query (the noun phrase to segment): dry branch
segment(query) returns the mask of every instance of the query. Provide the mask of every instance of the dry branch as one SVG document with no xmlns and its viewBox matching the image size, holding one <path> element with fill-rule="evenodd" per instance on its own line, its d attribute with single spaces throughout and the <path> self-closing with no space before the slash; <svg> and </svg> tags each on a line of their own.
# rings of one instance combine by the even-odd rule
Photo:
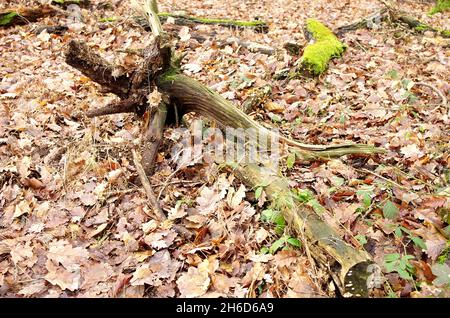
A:
<svg viewBox="0 0 450 318">
<path fill-rule="evenodd" d="M 132 149 L 133 160 L 139 177 L 142 184 L 155 214 L 156 218 L 160 221 L 167 219 L 161 208 L 155 194 L 145 173 L 144 169 L 142 165 L 140 156 L 135 149 Z"/>
<path fill-rule="evenodd" d="M 167 114 L 167 105 L 162 101 L 158 106 L 154 114 L 148 122 L 148 126 L 143 137 L 142 146 L 142 164 L 147 175 L 153 174 L 154 164 L 158 149 L 162 141 L 163 135 L 163 130 L 165 125 Z"/>
<path fill-rule="evenodd" d="M 268 25 L 266 22 L 258 20 L 250 21 L 246 21 L 227 19 L 214 18 L 194 17 L 183 14 L 177 14 L 167 13 L 161 12 L 163 13 L 158 13 L 158 16 L 162 22 L 166 21 L 169 17 L 173 19 L 175 24 L 179 25 L 188 26 L 192 26 L 196 24 L 201 24 L 216 25 L 230 28 L 245 29 L 251 29 L 257 32 L 268 33 Z M 147 25 L 143 22 L 141 17 L 135 17 L 135 21 L 140 25 L 145 27 Z"/>
<path fill-rule="evenodd" d="M 58 10 L 48 5 L 43 5 L 43 6 L 28 8 L 26 7 L 10 8 L 0 12 L 0 26 L 7 27 L 17 25 L 26 24 L 30 22 L 34 22 L 41 18 L 51 15 L 55 14 Z"/>
<path fill-rule="evenodd" d="M 69 44 L 66 56 L 66 63 L 82 72 L 83 74 L 99 84 L 108 91 L 122 98 L 126 98 L 128 96 L 129 88 L 129 79 L 126 75 L 114 76 L 115 72 L 114 66 L 109 63 L 97 54 L 90 50 L 86 44 L 72 40 Z"/>
<path fill-rule="evenodd" d="M 130 78 L 122 78 L 122 87 L 118 88 L 116 79 L 111 76 L 112 67 L 97 55 L 93 53 L 84 45 L 70 43 L 67 62 L 95 81 L 108 88 L 113 87 L 120 97 L 126 100 L 128 96 L 144 96 L 143 103 L 147 103 L 146 97 L 155 86 L 162 92 L 185 113 L 194 112 L 218 122 L 219 126 L 248 129 L 253 128 L 258 132 L 260 139 L 271 140 L 274 135 L 289 149 L 305 159 L 313 159 L 327 158 L 354 153 L 376 153 L 381 151 L 371 146 L 350 144 L 325 146 L 304 144 L 280 135 L 262 126 L 217 93 L 198 82 L 179 73 L 179 59 L 171 58 L 170 51 L 159 45 L 159 38 L 145 50 L 143 62 Z M 345 242 L 324 222 L 314 212 L 299 206 L 295 200 L 287 184 L 283 180 L 266 169 L 253 164 L 237 164 L 237 173 L 244 182 L 253 185 L 267 183 L 266 192 L 279 209 L 293 230 L 301 237 L 304 233 L 308 241 L 307 248 L 313 252 L 313 257 L 325 266 L 331 263 L 330 272 L 343 293 L 349 292 L 353 295 L 366 295 L 367 289 L 365 279 L 370 262 L 370 258 L 366 253 L 356 250 Z M 158 139 L 162 134 L 162 128 L 165 118 L 165 112 L 159 113 L 165 104 L 160 104 L 156 113 L 148 109 L 151 128 L 147 134 L 147 141 L 155 143 L 149 145 L 148 160 L 154 157 Z M 133 148 L 133 158 L 143 185 L 155 212 L 161 220 L 165 219 L 146 175 L 139 156 Z M 98 71 L 106 71 L 106 77 L 98 75 Z"/>
<path fill-rule="evenodd" d="M 262 184 L 267 185 L 264 190 L 268 197 L 273 203 L 274 207 L 280 211 L 287 222 L 300 239 L 305 235 L 307 240 L 302 240 L 312 252 L 314 258 L 319 259 L 320 263 L 329 265 L 336 282 L 339 287 L 341 292 L 347 296 L 363 296 L 367 297 L 367 279 L 370 274 L 370 270 L 369 266 L 373 263 L 369 254 L 362 250 L 358 250 L 344 242 L 338 233 L 326 223 L 310 208 L 298 201 L 290 189 L 287 181 L 269 169 L 254 164 L 242 165 L 237 166 L 235 171 L 240 179 L 252 187 L 256 187 Z M 320 259 L 320 257 L 325 257 L 325 259 Z"/>
</svg>

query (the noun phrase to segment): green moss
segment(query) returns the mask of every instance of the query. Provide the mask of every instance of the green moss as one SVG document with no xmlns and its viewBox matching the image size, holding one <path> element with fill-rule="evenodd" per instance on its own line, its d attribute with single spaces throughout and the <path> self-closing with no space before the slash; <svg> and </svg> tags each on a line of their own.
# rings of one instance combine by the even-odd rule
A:
<svg viewBox="0 0 450 318">
<path fill-rule="evenodd" d="M 98 21 L 101 22 L 113 22 L 117 20 L 118 18 L 115 16 L 110 17 L 102 18 Z"/>
<path fill-rule="evenodd" d="M 5 26 L 10 24 L 14 18 L 14 17 L 18 16 L 18 13 L 16 12 L 9 12 L 0 15 L 0 26 Z"/>
<path fill-rule="evenodd" d="M 308 19 L 306 25 L 307 31 L 310 32 L 315 40 L 315 43 L 307 46 L 304 51 L 303 55 L 300 60 L 301 69 L 306 70 L 313 75 L 318 75 L 324 72 L 327 68 L 329 60 L 336 57 L 340 57 L 346 49 L 346 45 L 339 41 L 337 37 L 325 26 L 320 22 L 314 19 Z"/>
<path fill-rule="evenodd" d="M 415 30 L 420 32 L 432 29 L 427 25 L 425 24 L 420 24 L 416 26 L 415 25 L 414 30 Z"/>
<path fill-rule="evenodd" d="M 58 4 L 62 4 L 66 5 L 73 4 L 80 4 L 81 1 L 79 0 L 54 0 L 51 2 Z"/>
<path fill-rule="evenodd" d="M 244 21 L 227 19 L 207 18 L 195 17 L 191 17 L 183 15 L 178 15 L 165 12 L 158 13 L 158 17 L 171 17 L 183 19 L 198 23 L 205 24 L 212 24 L 233 25 L 239 27 L 266 27 L 266 22 L 257 20 L 253 21 Z"/>
<path fill-rule="evenodd" d="M 450 10 L 450 0 L 437 0 L 437 1 L 434 7 L 430 10 L 429 15 L 434 15 L 434 14 Z"/>
<path fill-rule="evenodd" d="M 180 74 L 179 68 L 178 67 L 170 66 L 163 74 L 159 76 L 158 81 L 163 82 L 168 82 L 173 81 L 176 77 L 176 76 Z"/>
<path fill-rule="evenodd" d="M 440 35 L 447 38 L 450 37 L 450 30 L 442 30 L 440 33 Z"/>
</svg>

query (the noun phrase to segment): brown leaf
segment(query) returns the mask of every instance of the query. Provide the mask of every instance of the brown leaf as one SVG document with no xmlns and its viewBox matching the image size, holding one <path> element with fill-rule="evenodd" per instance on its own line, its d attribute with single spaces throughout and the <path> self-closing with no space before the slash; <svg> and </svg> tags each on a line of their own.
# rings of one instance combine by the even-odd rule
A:
<svg viewBox="0 0 450 318">
<path fill-rule="evenodd" d="M 226 275 L 222 274 L 214 274 L 211 276 L 212 284 L 212 285 L 217 292 L 221 292 L 222 293 L 227 294 L 230 292 L 230 288 L 234 287 L 239 280 L 239 278 L 235 277 L 231 277 L 231 278 Z"/>
<path fill-rule="evenodd" d="M 446 246 L 446 240 L 442 239 L 443 240 L 426 240 L 425 243 L 427 248 L 426 252 L 429 257 L 434 261 L 441 253 Z"/>
<path fill-rule="evenodd" d="M 100 282 L 104 282 L 109 280 L 114 273 L 113 269 L 110 264 L 104 263 L 96 263 L 94 264 L 89 264 L 83 274 L 83 278 L 84 280 L 81 286 L 82 289 L 87 289 L 91 288 L 96 285 Z"/>
<path fill-rule="evenodd" d="M 49 260 L 53 260 L 54 262 L 59 263 L 64 266 L 67 270 L 72 271 L 79 270 L 80 266 L 89 256 L 88 251 L 82 247 L 77 247 L 73 248 L 71 244 L 66 241 L 60 240 L 62 241 L 55 241 L 50 243 L 48 252 L 47 256 Z"/>
<path fill-rule="evenodd" d="M 67 270 L 60 266 L 55 266 L 52 261 L 48 260 L 46 265 L 48 272 L 44 278 L 49 282 L 54 285 L 58 286 L 63 290 L 67 289 L 71 291 L 74 291 L 78 289 L 80 285 L 80 270 L 78 269 L 72 272 Z"/>
<path fill-rule="evenodd" d="M 82 205 L 90 206 L 95 205 L 97 202 L 97 197 L 92 193 L 84 193 L 79 196 L 80 201 L 84 204 Z"/>
<path fill-rule="evenodd" d="M 184 297 L 188 298 L 201 296 L 206 293 L 209 287 L 210 281 L 211 281 L 207 271 L 203 269 L 202 271 L 197 268 L 193 267 L 189 267 L 187 273 L 184 273 L 178 278 L 177 283 L 178 288 L 181 294 L 180 297 Z"/>
<path fill-rule="evenodd" d="M 147 263 L 142 265 L 136 269 L 130 281 L 131 285 L 135 286 L 140 285 L 147 284 L 153 286 L 159 286 L 162 284 L 162 280 L 165 279 L 171 280 L 174 276 L 180 265 L 178 261 L 171 259 L 170 254 L 167 250 L 163 250 L 158 252 L 153 255 Z"/>
</svg>

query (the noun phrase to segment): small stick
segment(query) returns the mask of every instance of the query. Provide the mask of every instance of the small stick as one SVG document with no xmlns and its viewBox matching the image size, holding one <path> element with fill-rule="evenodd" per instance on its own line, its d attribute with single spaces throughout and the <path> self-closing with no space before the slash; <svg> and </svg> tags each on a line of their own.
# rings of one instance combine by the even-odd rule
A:
<svg viewBox="0 0 450 318">
<path fill-rule="evenodd" d="M 166 220 L 166 217 L 162 210 L 160 206 L 153 190 L 142 166 L 140 156 L 136 150 L 132 149 L 133 160 L 138 174 L 147 196 L 152 206 L 156 216 L 159 221 L 163 221 Z"/>
<path fill-rule="evenodd" d="M 363 172 L 371 174 L 376 177 L 394 185 L 398 187 L 403 190 L 407 191 L 411 193 L 415 193 L 406 187 L 401 185 L 394 181 L 382 176 L 382 175 L 376 173 L 367 169 L 363 168 L 364 169 L 355 169 L 356 171 Z"/>
<path fill-rule="evenodd" d="M 443 93 L 438 89 L 432 85 L 424 82 L 414 82 L 414 85 L 423 86 L 427 87 L 434 91 L 441 99 L 441 102 L 444 107 L 447 107 L 447 99 Z"/>
</svg>

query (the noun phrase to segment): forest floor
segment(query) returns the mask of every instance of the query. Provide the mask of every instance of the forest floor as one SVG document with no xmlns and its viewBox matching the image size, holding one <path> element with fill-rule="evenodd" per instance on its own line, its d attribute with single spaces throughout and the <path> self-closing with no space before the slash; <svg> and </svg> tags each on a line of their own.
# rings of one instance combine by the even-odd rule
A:
<svg viewBox="0 0 450 318">
<path fill-rule="evenodd" d="M 91 1 L 91 7 L 81 9 L 83 22 L 75 22 L 59 13 L 29 24 L 0 29 L 0 297 L 336 297 L 338 293 L 326 272 L 311 264 L 302 245 L 268 221 L 264 216 L 271 212 L 264 195 L 242 185 L 231 172 L 199 160 L 179 164 L 171 153 L 177 136 L 174 124 L 165 130 L 165 140 L 159 151 L 155 173 L 149 178 L 170 221 L 159 224 L 151 218 L 151 208 L 139 182 L 130 149 L 141 131 L 141 122 L 133 115 L 120 114 L 89 119 L 82 115 L 87 110 L 104 106 L 118 97 L 99 92 L 99 86 L 65 63 L 64 53 L 70 40 L 83 40 L 107 59 L 127 70 L 134 66 L 139 57 L 118 50 L 143 48 L 152 35 L 133 23 L 128 1 Z M 321 77 L 276 81 L 273 76 L 296 61 L 281 48 L 288 41 L 304 45 L 303 25 L 308 17 L 315 17 L 333 29 L 370 15 L 383 7 L 377 0 L 327 1 L 323 0 L 217 1 L 209 0 L 161 1 L 158 9 L 168 12 L 184 11 L 193 16 L 251 20 L 256 17 L 269 23 L 269 33 L 202 25 L 178 28 L 178 50 L 187 54 L 183 62 L 184 71 L 237 105 L 241 104 L 253 89 L 268 84 L 272 86 L 272 93 L 267 102 L 251 112 L 251 116 L 305 143 L 326 144 L 350 141 L 371 144 L 387 149 L 387 153 L 369 157 L 349 156 L 334 160 L 282 167 L 292 187 L 310 190 L 323 208 L 321 216 L 351 245 L 367 250 L 382 270 L 382 281 L 371 292 L 372 297 L 450 297 L 450 270 L 448 257 L 450 250 L 450 128 L 449 107 L 435 91 L 450 99 L 450 40 L 430 32 L 418 33 L 403 25 L 385 21 L 370 28 L 347 32 L 341 39 L 349 46 L 343 57 L 332 61 Z M 424 22 L 443 29 L 450 30 L 450 11 L 427 16 L 433 1 L 398 1 L 398 7 Z M 278 49 L 274 54 L 253 53 L 234 44 L 222 46 L 216 44 L 231 38 L 251 41 Z M 70 28 L 62 35 L 34 32 L 39 25 L 66 25 Z M 173 229 L 173 224 L 181 224 L 196 235 L 192 240 L 185 239 Z M 1 1 L 0 9 L 15 5 L 39 5 L 38 1 Z M 200 44 L 195 38 L 200 35 L 209 39 Z"/>
</svg>

